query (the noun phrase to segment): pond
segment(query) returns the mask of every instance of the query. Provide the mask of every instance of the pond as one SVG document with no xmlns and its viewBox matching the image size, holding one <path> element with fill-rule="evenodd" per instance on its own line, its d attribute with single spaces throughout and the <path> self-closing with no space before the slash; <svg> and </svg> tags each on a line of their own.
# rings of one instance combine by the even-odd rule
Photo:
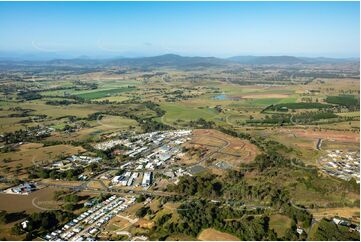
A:
<svg viewBox="0 0 361 242">
<path fill-rule="evenodd" d="M 220 95 L 214 96 L 214 99 L 219 100 L 231 100 L 236 101 L 241 99 L 238 97 L 230 97 L 226 95 L 222 94 Z"/>
</svg>

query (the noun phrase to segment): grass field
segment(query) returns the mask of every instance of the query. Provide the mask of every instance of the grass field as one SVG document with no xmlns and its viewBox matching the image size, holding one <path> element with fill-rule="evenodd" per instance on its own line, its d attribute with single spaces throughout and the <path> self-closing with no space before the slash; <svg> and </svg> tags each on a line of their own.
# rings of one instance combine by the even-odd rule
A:
<svg viewBox="0 0 361 242">
<path fill-rule="evenodd" d="M 69 145 L 57 145 L 45 147 L 41 144 L 25 144 L 21 146 L 19 151 L 8 153 L 0 153 L 0 160 L 7 159 L 11 159 L 11 162 L 1 164 L 2 167 L 7 166 L 14 169 L 17 165 L 21 164 L 23 168 L 29 167 L 35 164 L 39 164 L 39 163 L 43 162 L 47 163 L 60 158 L 60 157 L 64 157 L 79 153 L 85 150 L 81 147 L 76 147 Z M 1 170 L 2 175 L 7 176 L 10 174 L 6 174 Z"/>
<path fill-rule="evenodd" d="M 120 96 L 116 95 L 118 96 L 105 97 L 97 99 L 97 101 L 103 101 L 107 100 L 111 102 L 120 102 L 125 101 L 129 99 L 128 97 L 123 95 L 118 95 Z"/>
<path fill-rule="evenodd" d="M 236 237 L 230 234 L 222 232 L 219 231 L 211 228 L 207 228 L 209 229 L 205 229 L 197 236 L 198 240 L 205 241 L 238 241 L 240 240 Z"/>
<path fill-rule="evenodd" d="M 102 98 L 110 96 L 117 94 L 135 90 L 135 88 L 121 87 L 123 88 L 118 88 L 112 89 L 95 91 L 87 92 L 79 94 L 76 94 L 76 96 L 80 97 L 86 100 L 88 100 Z"/>
<path fill-rule="evenodd" d="M 329 218 L 329 219 L 335 216 L 338 216 L 350 219 L 352 221 L 359 223 L 360 219 L 360 208 L 358 207 L 350 208 L 352 207 L 341 207 L 339 208 L 333 208 L 313 209 L 309 211 L 313 214 L 313 215 L 315 219 L 320 220 L 323 218 Z"/>
<path fill-rule="evenodd" d="M 270 220 L 269 225 L 271 229 L 272 229 L 277 233 L 278 237 L 280 237 L 284 236 L 287 229 L 291 227 L 291 222 L 292 222 L 290 218 L 286 216 L 278 214 L 270 216 Z"/>
<path fill-rule="evenodd" d="M 162 109 L 166 111 L 166 113 L 164 116 L 163 120 L 170 123 L 175 121 L 177 120 L 192 121 L 202 118 L 206 120 L 210 120 L 214 119 L 217 115 L 217 112 L 212 108 L 202 108 L 194 107 L 186 105 L 179 103 L 163 103 L 160 105 Z"/>
<path fill-rule="evenodd" d="M 88 123 L 91 127 L 87 128 L 83 128 L 76 132 L 72 133 L 67 133 L 67 134 L 59 132 L 54 133 L 51 137 L 47 138 L 47 140 L 55 140 L 59 139 L 66 140 L 84 140 L 91 139 L 93 140 L 99 138 L 101 135 L 116 132 L 127 130 L 131 128 L 136 131 L 140 129 L 138 124 L 135 120 L 126 118 L 125 117 L 115 116 L 108 115 L 103 117 L 103 118 L 96 121 L 89 121 Z"/>
<path fill-rule="evenodd" d="M 336 114 L 340 116 L 347 117 L 360 117 L 360 111 L 356 111 L 358 112 L 351 112 L 337 113 Z"/>
</svg>

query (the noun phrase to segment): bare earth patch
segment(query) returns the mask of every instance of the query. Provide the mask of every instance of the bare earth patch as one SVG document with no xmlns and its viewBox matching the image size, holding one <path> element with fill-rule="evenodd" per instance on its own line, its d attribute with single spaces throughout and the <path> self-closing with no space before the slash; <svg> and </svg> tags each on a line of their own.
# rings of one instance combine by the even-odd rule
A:
<svg viewBox="0 0 361 242">
<path fill-rule="evenodd" d="M 283 94 L 271 93 L 265 94 L 267 93 L 260 93 L 258 94 L 251 94 L 247 95 L 243 95 L 239 98 L 250 99 L 256 99 L 273 98 L 287 98 L 290 96 L 287 94 Z"/>
<path fill-rule="evenodd" d="M 240 163 L 248 163 L 254 160 L 259 152 L 256 146 L 252 144 L 247 140 L 242 139 L 231 136 L 223 133 L 217 130 L 209 129 L 199 129 L 193 131 L 191 143 L 197 143 L 198 147 L 199 145 L 203 146 L 208 149 L 208 153 L 216 151 L 212 157 L 226 162 L 235 167 L 239 166 Z"/>
<path fill-rule="evenodd" d="M 58 209 L 60 204 L 53 200 L 54 198 L 54 192 L 62 189 L 50 188 L 45 188 L 40 190 L 33 192 L 28 195 L 6 194 L 0 192 L 0 210 L 4 210 L 8 212 L 18 212 L 25 211 L 26 213 L 30 213 L 42 211 L 48 209 Z"/>
<path fill-rule="evenodd" d="M 353 221 L 358 222 L 360 221 L 360 208 L 358 207 L 351 208 L 347 207 L 343 207 L 339 208 L 333 208 L 317 209 L 313 209 L 310 211 L 317 220 L 319 220 L 323 218 L 331 218 L 335 216 L 339 216 L 342 217 L 347 218 Z"/>
<path fill-rule="evenodd" d="M 236 237 L 230 234 L 222 232 L 219 231 L 211 228 L 209 228 L 204 230 L 199 234 L 198 239 L 202 241 L 238 241 L 240 240 Z"/>
</svg>

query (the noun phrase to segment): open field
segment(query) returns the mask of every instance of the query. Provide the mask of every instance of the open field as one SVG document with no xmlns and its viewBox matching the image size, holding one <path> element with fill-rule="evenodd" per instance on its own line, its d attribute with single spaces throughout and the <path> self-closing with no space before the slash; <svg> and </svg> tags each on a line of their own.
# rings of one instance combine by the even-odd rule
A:
<svg viewBox="0 0 361 242">
<path fill-rule="evenodd" d="M 195 151 L 181 158 L 181 163 L 189 165 L 199 163 L 201 160 L 210 161 L 213 159 L 225 162 L 233 168 L 237 168 L 242 163 L 246 164 L 252 162 L 256 156 L 259 152 L 256 146 L 252 145 L 248 141 L 235 138 L 231 136 L 222 133 L 216 130 L 206 129 L 198 129 L 193 131 L 192 140 L 184 146 L 191 149 L 195 149 Z M 202 153 L 201 157 L 198 156 Z"/>
<path fill-rule="evenodd" d="M 116 234 L 117 231 L 126 231 L 132 224 L 127 220 L 121 217 L 115 216 L 115 217 L 111 219 L 109 223 L 106 227 L 106 231 L 108 231 L 113 234 Z"/>
<path fill-rule="evenodd" d="M 134 88 L 115 88 L 117 89 L 101 90 L 102 91 L 87 92 L 75 95 L 86 100 L 102 98 L 110 96 L 124 92 L 126 92 L 134 90 Z"/>
<path fill-rule="evenodd" d="M 33 192 L 28 195 L 6 194 L 0 192 L 0 210 L 4 210 L 8 212 L 20 212 L 24 211 L 29 214 L 34 213 L 32 212 L 37 212 L 55 209 L 59 209 L 59 202 L 53 200 L 54 198 L 54 192 L 62 189 L 55 188 L 44 188 L 37 191 Z"/>
<path fill-rule="evenodd" d="M 259 152 L 256 146 L 249 143 L 249 141 L 243 140 L 224 134 L 219 131 L 215 130 L 193 130 L 193 137 L 192 142 L 199 144 L 204 144 L 205 146 L 209 145 L 213 146 L 217 146 L 219 148 L 223 148 L 217 153 L 221 153 L 219 155 L 223 157 L 232 156 L 238 157 L 238 162 L 243 162 L 248 163 L 254 160 L 254 159 Z M 235 163 L 235 166 L 240 165 Z M 220 144 L 221 141 L 224 144 Z"/>
<path fill-rule="evenodd" d="M 281 237 L 285 235 L 286 230 L 291 227 L 291 224 L 292 220 L 286 216 L 278 214 L 274 215 L 273 214 L 270 218 L 270 228 L 274 230 L 277 234 L 277 235 Z"/>
<path fill-rule="evenodd" d="M 12 169 L 20 165 L 22 169 L 29 167 L 33 165 L 48 164 L 48 163 L 59 159 L 63 157 L 67 157 L 72 155 L 81 153 L 85 151 L 82 147 L 76 147 L 69 145 L 58 145 L 43 147 L 43 144 L 29 143 L 21 146 L 19 151 L 4 153 L 0 153 L 0 159 L 2 160 L 6 159 L 11 161 L 0 165 L 3 167 L 8 167 Z M 7 176 L 10 174 L 4 174 L 2 170 L 3 176 Z"/>
<path fill-rule="evenodd" d="M 331 149 L 347 149 L 358 150 L 359 142 L 359 135 L 357 132 L 334 130 L 319 129 L 308 127 L 264 127 L 255 129 L 241 128 L 237 130 L 260 136 L 266 139 L 270 139 L 275 140 L 298 151 L 297 157 L 304 161 L 305 164 L 315 165 L 318 157 L 322 154 L 322 150 Z M 321 151 L 316 148 L 318 139 L 322 139 Z"/>
<path fill-rule="evenodd" d="M 95 121 L 89 121 L 88 123 L 90 127 L 85 127 L 80 129 L 75 132 L 69 133 L 58 132 L 54 132 L 52 136 L 46 139 L 49 140 L 56 140 L 60 139 L 65 140 L 77 140 L 98 139 L 101 135 L 130 130 L 139 131 L 139 127 L 138 123 L 134 120 L 123 117 L 107 115 L 102 118 L 99 118 Z"/>
<path fill-rule="evenodd" d="M 181 104 L 161 104 L 161 108 L 165 110 L 166 112 L 165 116 L 161 119 L 165 121 L 163 122 L 169 123 L 176 122 L 174 121 L 180 120 L 189 121 L 193 120 L 194 121 L 200 118 L 203 118 L 207 120 L 211 120 L 217 116 L 217 114 L 215 110 L 211 108 L 202 108 L 192 107 L 187 105 Z"/>
<path fill-rule="evenodd" d="M 351 208 L 349 207 L 342 207 L 340 208 L 330 208 L 316 209 L 312 209 L 311 212 L 315 218 L 316 220 L 320 220 L 323 218 L 332 218 L 336 216 L 337 216 L 349 219 L 358 223 L 360 222 L 360 208 L 358 207 Z"/>
<path fill-rule="evenodd" d="M 240 240 L 236 237 L 230 234 L 222 232 L 219 231 L 211 228 L 207 229 L 205 229 L 199 234 L 197 238 L 202 241 L 238 241 Z"/>
<path fill-rule="evenodd" d="M 120 102 L 128 100 L 129 98 L 125 96 L 119 95 L 121 96 L 115 96 L 100 98 L 96 100 L 100 101 L 104 101 L 107 100 L 111 102 Z"/>
<path fill-rule="evenodd" d="M 263 93 L 261 94 L 252 94 L 244 95 L 240 96 L 240 98 L 247 99 L 278 99 L 287 98 L 290 96 L 286 94 L 267 93 Z"/>
</svg>

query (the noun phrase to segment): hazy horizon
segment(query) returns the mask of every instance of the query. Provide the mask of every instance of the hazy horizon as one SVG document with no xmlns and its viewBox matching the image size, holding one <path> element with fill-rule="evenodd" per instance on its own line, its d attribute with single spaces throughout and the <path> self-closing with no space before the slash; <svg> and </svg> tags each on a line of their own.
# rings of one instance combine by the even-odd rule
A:
<svg viewBox="0 0 361 242">
<path fill-rule="evenodd" d="M 223 58 L 234 56 L 280 56 L 354 58 L 359 58 L 360 47 L 359 2 L 0 2 L 0 54 L 36 56 L 40 58 L 75 58 L 83 55 L 94 58 L 135 57 L 155 56 L 172 53 L 184 56 L 211 56 Z"/>
<path fill-rule="evenodd" d="M 359 56 L 347 56 L 343 57 L 331 56 L 316 56 L 298 55 L 282 54 L 278 55 L 256 54 L 243 54 L 228 56 L 223 56 L 201 55 L 188 55 L 173 53 L 162 53 L 150 55 L 143 55 L 139 54 L 133 55 L 134 54 L 125 55 L 108 55 L 104 54 L 92 55 L 88 55 L 85 53 L 76 54 L 74 53 L 65 53 L 51 52 L 47 53 L 41 52 L 6 52 L 0 51 L 0 60 L 27 61 L 47 61 L 59 59 L 69 60 L 74 59 L 104 60 L 116 59 L 139 58 L 155 57 L 159 56 L 170 55 L 177 55 L 183 57 L 197 57 L 227 59 L 234 57 L 276 57 L 287 56 L 291 57 L 304 58 L 318 58 L 341 59 L 359 59 Z"/>
</svg>

